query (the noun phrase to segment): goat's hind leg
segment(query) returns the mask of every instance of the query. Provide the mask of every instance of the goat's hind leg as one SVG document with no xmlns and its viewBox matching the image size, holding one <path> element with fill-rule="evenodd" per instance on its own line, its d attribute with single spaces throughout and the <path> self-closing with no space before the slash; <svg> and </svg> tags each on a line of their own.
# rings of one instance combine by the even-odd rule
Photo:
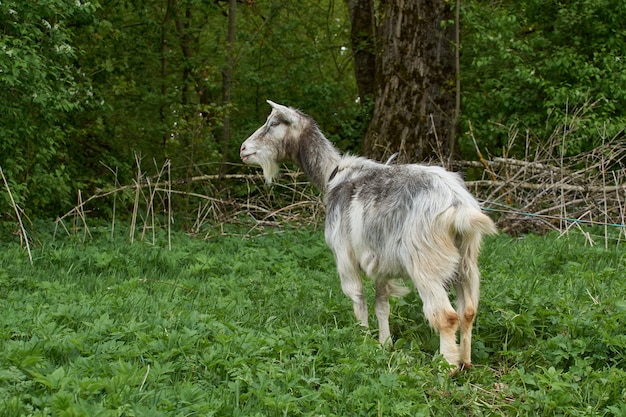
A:
<svg viewBox="0 0 626 417">
<path fill-rule="evenodd" d="M 443 292 L 446 298 L 432 297 L 436 300 L 438 299 L 442 301 L 428 301 L 424 300 L 424 311 L 429 322 L 440 334 L 440 352 L 451 365 L 459 366 L 459 348 L 456 341 L 456 335 L 459 325 L 459 316 L 452 307 L 447 296 L 447 291 L 443 288 Z"/>
<path fill-rule="evenodd" d="M 472 332 L 473 324 L 476 314 L 476 297 L 466 282 L 457 282 L 455 285 L 457 311 L 460 321 L 460 366 L 464 369 L 471 367 L 471 354 Z"/>
<path fill-rule="evenodd" d="M 459 350 L 456 340 L 456 335 L 459 325 L 459 316 L 452 306 L 449 299 L 446 287 L 442 283 L 430 281 L 427 276 L 421 276 L 418 273 L 418 277 L 413 279 L 415 285 L 423 302 L 423 309 L 425 316 L 429 323 L 440 334 L 440 352 L 449 363 L 456 366 L 459 366 Z"/>
<path fill-rule="evenodd" d="M 479 302 L 480 278 L 476 256 L 469 253 L 466 258 L 462 260 L 460 267 L 458 280 L 455 284 L 455 289 L 457 297 L 457 309 L 460 319 L 460 355 L 460 365 L 464 368 L 469 368 L 471 365 L 471 349 L 473 324 L 476 316 Z"/>
</svg>

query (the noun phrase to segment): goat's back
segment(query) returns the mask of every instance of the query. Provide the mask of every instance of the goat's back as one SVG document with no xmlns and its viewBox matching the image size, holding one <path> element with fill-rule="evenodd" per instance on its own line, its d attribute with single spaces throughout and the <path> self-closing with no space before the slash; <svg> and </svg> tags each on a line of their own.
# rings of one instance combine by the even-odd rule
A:
<svg viewBox="0 0 626 417">
<path fill-rule="evenodd" d="M 333 252 L 352 256 L 369 276 L 406 276 L 407 263 L 412 262 L 412 257 L 439 252 L 456 253 L 454 224 L 442 224 L 443 213 L 454 211 L 475 213 L 483 215 L 477 202 L 467 190 L 458 174 L 449 172 L 439 167 L 416 165 L 384 165 L 360 158 L 347 157 L 339 166 L 340 170 L 330 183 L 326 198 L 327 211 L 326 224 L 326 239 Z"/>
</svg>

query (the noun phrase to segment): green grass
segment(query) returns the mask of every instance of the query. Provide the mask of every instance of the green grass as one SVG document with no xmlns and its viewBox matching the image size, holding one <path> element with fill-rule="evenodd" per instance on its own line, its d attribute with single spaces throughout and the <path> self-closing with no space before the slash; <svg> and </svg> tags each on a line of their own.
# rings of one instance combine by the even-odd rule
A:
<svg viewBox="0 0 626 417">
<path fill-rule="evenodd" d="M 0 416 L 429 416 L 535 415 L 618 416 L 626 414 L 626 281 L 626 249 L 624 245 L 608 248 L 588 247 L 579 235 L 513 238 L 502 236 L 486 240 L 481 260 L 483 279 L 481 304 L 474 339 L 474 368 L 450 377 L 443 359 L 436 352 L 439 340 L 423 320 L 419 298 L 412 294 L 393 303 L 391 323 L 397 346 L 390 352 L 378 347 L 375 328 L 366 333 L 355 324 L 350 301 L 342 294 L 330 251 L 325 246 L 322 231 L 294 230 L 252 238 L 222 237 L 201 241 L 176 233 L 171 253 L 164 242 L 155 246 L 121 238 L 111 241 L 107 229 L 95 230 L 93 240 L 84 244 L 71 237 L 40 236 L 42 244 L 33 250 L 34 266 L 16 242 L 0 243 Z"/>
</svg>

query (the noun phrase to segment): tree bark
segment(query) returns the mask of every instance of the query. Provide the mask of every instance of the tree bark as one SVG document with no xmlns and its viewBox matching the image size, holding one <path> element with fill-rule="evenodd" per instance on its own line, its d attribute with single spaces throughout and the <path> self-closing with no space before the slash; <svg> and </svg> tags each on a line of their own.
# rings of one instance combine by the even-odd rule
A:
<svg viewBox="0 0 626 417">
<path fill-rule="evenodd" d="M 450 145 L 455 133 L 455 91 L 456 87 L 455 52 L 454 14 L 449 2 L 444 0 L 381 0 L 377 14 L 381 19 L 376 28 L 376 73 L 373 116 L 364 139 L 364 152 L 373 159 L 383 160 L 395 153 L 399 153 L 399 160 L 403 162 L 418 162 L 438 157 L 445 161 L 454 147 Z M 364 4 L 370 0 L 359 0 Z"/>
</svg>

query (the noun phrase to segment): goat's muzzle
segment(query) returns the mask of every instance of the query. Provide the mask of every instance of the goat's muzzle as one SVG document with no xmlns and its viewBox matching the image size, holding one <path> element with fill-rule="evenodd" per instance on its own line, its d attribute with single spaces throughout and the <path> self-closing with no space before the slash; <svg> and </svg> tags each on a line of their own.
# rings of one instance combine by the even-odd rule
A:
<svg viewBox="0 0 626 417">
<path fill-rule="evenodd" d="M 248 151 L 245 145 L 246 144 L 243 144 L 240 149 L 240 157 L 243 162 L 247 162 L 248 158 L 252 155 L 256 153 L 257 152 L 252 151 Z"/>
</svg>

